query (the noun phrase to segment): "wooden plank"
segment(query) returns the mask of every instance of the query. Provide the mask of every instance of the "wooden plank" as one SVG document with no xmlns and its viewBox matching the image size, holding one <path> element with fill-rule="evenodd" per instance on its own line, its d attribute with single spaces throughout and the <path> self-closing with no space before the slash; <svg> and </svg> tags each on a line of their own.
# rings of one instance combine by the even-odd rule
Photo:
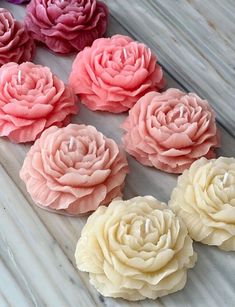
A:
<svg viewBox="0 0 235 307">
<path fill-rule="evenodd" d="M 58 244 L 50 234 L 39 218 L 29 206 L 17 187 L 7 175 L 2 167 L 0 167 L 0 183 L 1 189 L 5 192 L 0 194 L 0 221 L 1 225 L 0 244 L 0 254 L 11 276 L 16 284 L 12 284 L 20 292 L 28 302 L 28 306 L 40 306 L 44 305 L 55 306 L 74 306 L 79 300 L 81 306 L 93 305 L 95 302 L 87 290 L 76 271 L 61 249 Z M 17 307 L 18 296 L 7 297 L 13 300 L 12 305 Z M 7 284 L 6 274 L 1 274 L 1 282 Z"/>
</svg>

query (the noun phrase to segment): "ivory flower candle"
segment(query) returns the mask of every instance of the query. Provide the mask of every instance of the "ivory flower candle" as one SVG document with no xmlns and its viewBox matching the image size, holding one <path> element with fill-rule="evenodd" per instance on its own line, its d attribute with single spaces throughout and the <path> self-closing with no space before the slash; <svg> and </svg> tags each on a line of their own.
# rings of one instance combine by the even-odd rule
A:
<svg viewBox="0 0 235 307">
<path fill-rule="evenodd" d="M 27 7 L 26 14 L 25 23 L 28 30 L 34 39 L 47 45 L 47 47 L 55 52 L 62 53 L 68 53 L 74 51 L 80 51 L 86 46 L 90 46 L 95 39 L 103 36 L 106 30 L 108 22 L 108 9 L 104 2 L 93 0 L 80 1 L 74 0 L 32 0 Z"/>
<path fill-rule="evenodd" d="M 84 271 L 89 273 L 91 283 L 102 295 L 112 297 L 119 297 L 133 301 L 149 298 L 154 299 L 182 289 L 185 285 L 187 277 L 187 269 L 193 267 L 196 260 L 196 256 L 186 227 L 165 204 L 150 196 L 138 197 L 125 201 L 119 199 L 113 200 L 111 204 L 107 207 L 99 207 L 96 212 L 89 217 L 78 241 L 75 254 L 76 263 L 79 270 Z"/>
<path fill-rule="evenodd" d="M 35 45 L 33 39 L 29 36 L 28 32 L 22 23 L 14 19 L 11 13 L 5 9 L 0 8 L 0 66 L 6 63 L 10 62 L 14 62 L 21 63 L 25 61 L 30 61 L 34 54 L 35 49 Z"/>
<path fill-rule="evenodd" d="M 87 213 L 96 210 L 99 205 L 106 205 L 114 198 L 122 195 L 122 190 L 125 178 L 128 171 L 128 166 L 124 152 L 117 145 L 112 139 L 107 138 L 94 127 L 90 126 L 71 124 L 64 128 L 51 127 L 44 131 L 40 137 L 31 148 L 26 157 L 21 170 L 20 175 L 25 183 L 29 193 L 36 204 L 46 209 L 63 214 L 75 215 Z"/>
<path fill-rule="evenodd" d="M 122 126 L 125 131 L 123 139 L 124 146 L 127 152 L 134 157 L 141 163 L 148 166 L 153 166 L 161 170 L 172 173 L 181 173 L 191 165 L 194 161 L 203 156 L 210 158 L 215 156 L 214 149 L 219 146 L 219 134 L 216 125 L 214 112 L 206 100 L 203 100 L 194 93 L 185 93 L 177 89 L 170 89 L 162 93 L 151 92 L 142 97 L 130 111 L 128 116 Z"/>
<path fill-rule="evenodd" d="M 189 234 L 194 240 L 210 245 L 215 245 L 224 250 L 230 251 L 231 250 L 235 251 L 235 158 L 219 157 L 221 158 L 209 160 L 202 158 L 191 165 L 190 169 L 185 171 L 178 179 L 178 183 L 176 187 L 173 191 L 169 205 L 175 212 L 185 223 L 188 228 Z"/>
<path fill-rule="evenodd" d="M 68 123 L 71 115 L 78 113 L 77 99 L 70 87 L 65 85 L 59 78 L 52 74 L 49 68 L 34 64 L 30 62 L 26 62 L 19 65 L 15 63 L 10 63 L 3 65 L 0 69 L 0 136 L 6 136 L 12 141 L 17 143 L 34 141 L 42 132 L 43 130 L 52 125 L 56 125 L 60 127 Z"/>
<path fill-rule="evenodd" d="M 76 93 L 80 96 L 83 103 L 92 110 L 98 110 L 118 113 L 126 111 L 132 107 L 142 95 L 150 91 L 162 89 L 164 85 L 163 72 L 161 67 L 157 62 L 157 57 L 144 44 L 134 41 L 129 37 L 121 35 L 115 35 L 110 38 L 104 38 L 98 39 L 93 43 L 91 47 L 86 48 L 78 54 L 73 64 L 69 80 L 70 84 Z"/>
</svg>

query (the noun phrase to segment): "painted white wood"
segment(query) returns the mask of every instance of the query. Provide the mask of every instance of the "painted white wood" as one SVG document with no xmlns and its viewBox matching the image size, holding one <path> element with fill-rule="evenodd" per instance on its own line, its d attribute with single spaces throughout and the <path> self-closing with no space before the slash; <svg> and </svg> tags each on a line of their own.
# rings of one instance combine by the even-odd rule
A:
<svg viewBox="0 0 235 307">
<path fill-rule="evenodd" d="M 86 218 L 71 218 L 47 212 L 35 206 L 26 191 L 23 183 L 19 177 L 19 172 L 29 145 L 15 145 L 4 139 L 0 139 L 0 306 L 26 307 L 30 306 L 69 307 L 97 306 L 120 307 L 135 306 L 151 307 L 174 306 L 217 307 L 225 306 L 230 307 L 235 306 L 235 274 L 234 253 L 223 252 L 215 248 L 195 243 L 195 248 L 198 253 L 198 262 L 195 268 L 189 272 L 187 285 L 184 290 L 155 301 L 148 300 L 138 303 L 130 303 L 123 300 L 116 300 L 104 298 L 89 284 L 88 274 L 77 272 L 74 262 L 74 254 L 75 246 Z M 201 60 L 199 53 L 191 50 L 190 44 L 183 43 L 188 41 L 189 36 L 193 34 L 203 40 L 204 30 L 200 21 L 197 29 L 191 24 L 196 21 L 188 16 L 201 20 L 200 14 L 211 17 L 216 25 L 218 34 L 223 37 L 228 36 L 235 31 L 235 26 L 231 25 L 225 14 L 231 15 L 230 8 L 234 1 L 227 1 L 225 7 L 216 0 L 216 7 L 213 12 L 208 11 L 209 1 L 169 1 L 141 1 L 107 0 L 113 14 L 110 19 L 109 34 L 119 33 L 133 35 L 137 38 L 149 43 L 151 47 L 159 53 L 161 61 L 179 82 L 174 80 L 167 74 L 168 86 L 180 87 L 180 83 L 185 87 L 194 84 L 192 88 L 201 95 L 201 89 L 197 84 L 201 76 L 196 76 Z M 133 159 L 129 157 L 131 172 L 127 179 L 125 191 L 125 198 L 150 194 L 163 201 L 168 201 L 171 192 L 176 183 L 177 176 L 163 173 L 152 168 L 142 166 Z M 90 124 L 95 126 L 106 135 L 113 138 L 120 144 L 122 132 L 119 127 L 126 115 L 114 115 L 97 112 L 92 112 L 81 106 L 80 112 L 72 122 Z M 62 80 L 67 81 L 74 56 L 56 56 L 45 48 L 39 47 L 34 62 L 49 66 Z M 221 111 L 226 120 L 219 119 L 229 132 L 221 128 L 222 140 L 222 148 L 218 151 L 218 155 L 235 156 L 235 140 L 232 135 L 230 118 L 234 115 L 234 110 L 228 109 L 225 100 L 221 100 Z M 170 35 L 169 25 L 163 17 L 157 24 L 162 33 L 158 36 L 163 39 L 163 31 L 166 35 L 165 41 L 160 44 L 157 38 L 157 29 L 153 24 L 159 16 L 158 4 L 168 18 L 174 20 L 179 18 L 180 6 L 192 14 L 184 17 L 190 24 L 190 28 L 176 27 Z M 211 94 L 210 86 L 217 87 L 220 82 L 219 76 L 215 75 L 211 76 L 208 70 L 208 83 L 204 83 L 205 98 Z M 10 9 L 18 19 L 22 19 L 24 15 L 24 6 L 17 6 L 1 1 L 1 6 Z M 217 58 L 219 48 L 234 48 L 234 41 L 228 37 L 228 47 L 223 41 L 218 41 L 218 47 L 215 51 Z M 221 58 L 227 69 L 235 58 L 231 51 L 230 54 Z M 213 55 L 208 55 L 207 61 L 211 60 L 210 69 L 216 70 Z M 181 50 L 186 50 L 180 64 L 176 53 Z M 217 18 L 218 14 L 225 23 L 219 23 Z M 178 49 L 172 43 L 175 37 L 177 41 Z M 188 68 L 186 61 L 190 61 L 193 67 Z M 194 10 L 204 12 L 193 15 Z M 198 41 L 201 49 L 203 42 Z M 174 3 L 178 3 L 179 8 L 176 8 Z M 218 101 L 217 93 L 214 102 Z M 172 13 L 174 6 L 176 14 Z M 234 77 L 229 81 L 234 83 Z M 228 28 L 226 33 L 225 22 Z"/>
</svg>

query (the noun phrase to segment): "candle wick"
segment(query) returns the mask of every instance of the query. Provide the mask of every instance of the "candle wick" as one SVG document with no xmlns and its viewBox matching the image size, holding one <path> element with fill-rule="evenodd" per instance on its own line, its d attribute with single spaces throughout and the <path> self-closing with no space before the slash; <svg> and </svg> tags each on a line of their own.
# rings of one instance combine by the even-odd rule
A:
<svg viewBox="0 0 235 307">
<path fill-rule="evenodd" d="M 126 61 L 127 57 L 127 52 L 125 48 L 123 50 L 124 58 Z"/>
<path fill-rule="evenodd" d="M 223 185 L 226 185 L 227 181 L 229 175 L 227 171 L 224 175 L 223 180 L 222 184 L 223 182 Z"/>
<path fill-rule="evenodd" d="M 18 72 L 18 83 L 21 84 L 22 78 L 22 72 L 20 69 Z"/>
<path fill-rule="evenodd" d="M 150 225 L 151 221 L 148 217 L 145 222 L 145 232 L 146 234 L 149 233 L 150 229 Z"/>
<path fill-rule="evenodd" d="M 72 150 L 74 145 L 75 140 L 73 136 L 70 138 L 69 145 L 69 150 Z"/>
<path fill-rule="evenodd" d="M 181 106 L 179 110 L 180 112 L 180 119 L 183 115 L 184 109 L 184 106 Z"/>
</svg>

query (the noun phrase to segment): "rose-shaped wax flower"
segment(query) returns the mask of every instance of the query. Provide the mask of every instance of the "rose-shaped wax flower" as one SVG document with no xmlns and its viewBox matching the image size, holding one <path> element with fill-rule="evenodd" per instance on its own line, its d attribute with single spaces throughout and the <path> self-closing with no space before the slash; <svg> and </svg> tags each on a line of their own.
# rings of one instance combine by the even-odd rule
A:
<svg viewBox="0 0 235 307">
<path fill-rule="evenodd" d="M 125 149 L 141 163 L 148 166 L 153 166 L 158 169 L 172 173 L 180 173 L 186 169 L 197 159 L 203 156 L 210 158 L 214 157 L 214 149 L 219 146 L 219 142 L 218 131 L 216 125 L 214 112 L 206 100 L 200 99 L 196 94 L 192 93 L 187 94 L 177 89 L 170 89 L 163 93 L 151 92 L 142 97 L 130 111 L 128 117 L 122 126 L 126 133 L 123 138 Z"/>
<path fill-rule="evenodd" d="M 229 251 L 235 251 L 235 158 L 231 158 L 219 157 L 221 158 L 209 160 L 202 158 L 191 165 L 190 169 L 185 171 L 178 179 L 178 183 L 176 187 L 173 191 L 169 205 L 175 212 L 185 223 L 188 228 L 189 234 L 194 241 L 199 241 L 205 244 L 218 246 L 221 249 Z"/>
<path fill-rule="evenodd" d="M 6 0 L 9 2 L 16 4 L 20 4 L 25 3 L 31 1 L 29 0 Z"/>
<path fill-rule="evenodd" d="M 156 63 L 157 57 L 144 44 L 133 41 L 130 37 L 119 35 L 115 35 L 110 38 L 102 38 L 95 41 L 90 48 L 88 47 L 78 54 L 73 64 L 72 71 L 70 77 L 70 83 L 76 93 L 80 95 L 83 103 L 92 110 L 96 110 L 107 111 L 117 113 L 125 111 L 129 109 L 136 103 L 139 98 L 149 91 L 162 89 L 164 85 L 163 72 L 161 67 Z"/>
<path fill-rule="evenodd" d="M 83 214 L 97 209 L 98 206 L 102 204 L 106 205 L 115 197 L 122 195 L 122 190 L 125 178 L 128 171 L 128 166 L 124 152 L 118 148 L 117 144 L 113 140 L 106 137 L 92 126 L 70 124 L 64 128 L 51 127 L 44 131 L 40 137 L 31 148 L 27 155 L 20 173 L 21 178 L 24 180 L 28 191 L 35 203 L 44 208 L 49 210 L 53 210 L 59 213 L 73 215 Z"/>
<path fill-rule="evenodd" d="M 34 54 L 35 49 L 35 45 L 33 39 L 29 36 L 28 32 L 22 23 L 15 20 L 10 12 L 5 9 L 0 8 L 0 66 L 6 63 L 11 62 L 21 63 L 25 61 L 30 61 Z"/>
<path fill-rule="evenodd" d="M 193 250 L 192 241 L 188 235 L 188 232 L 186 227 L 165 204 L 150 196 L 132 198 L 126 202 L 120 199 L 115 200 L 107 207 L 101 207 L 89 217 L 87 223 L 82 231 L 81 237 L 78 242 L 76 249 L 75 256 L 78 269 L 90 273 L 90 281 L 103 296 L 118 297 L 134 301 L 149 298 L 154 299 L 182 289 L 185 285 L 187 277 L 187 269 L 194 266 L 196 259 L 196 255 Z"/>
<path fill-rule="evenodd" d="M 5 136 L 15 143 L 34 141 L 40 135 L 43 130 L 50 126 L 55 125 L 60 127 L 68 123 L 71 115 L 78 113 L 77 99 L 71 88 L 67 86 L 53 74 L 48 67 L 44 67 L 40 65 L 36 65 L 30 62 L 26 62 L 19 65 L 15 63 L 10 63 L 3 65 L 0 69 L 0 136 Z"/>
<path fill-rule="evenodd" d="M 28 30 L 34 39 L 47 45 L 47 47 L 56 52 L 65 54 L 74 51 L 80 51 L 86 46 L 90 46 L 95 39 L 103 36 L 106 30 L 108 21 L 108 8 L 103 2 L 94 0 L 32 0 L 27 7 L 25 23 Z"/>
</svg>

